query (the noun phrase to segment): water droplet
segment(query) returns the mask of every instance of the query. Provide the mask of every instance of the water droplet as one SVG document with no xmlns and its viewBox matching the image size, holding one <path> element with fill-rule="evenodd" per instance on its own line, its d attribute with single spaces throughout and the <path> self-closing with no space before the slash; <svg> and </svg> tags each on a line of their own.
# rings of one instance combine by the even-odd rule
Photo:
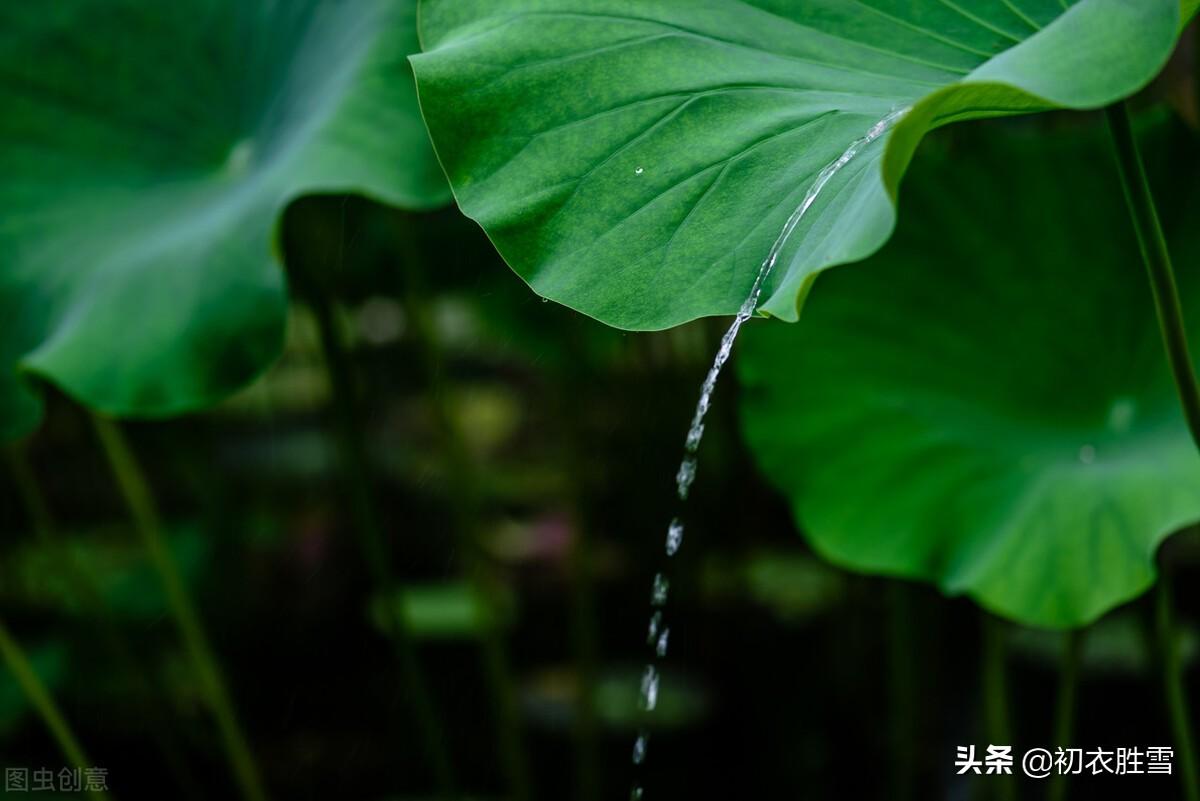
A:
<svg viewBox="0 0 1200 801">
<path fill-rule="evenodd" d="M 1078 458 L 1081 463 L 1089 465 L 1094 463 L 1096 456 L 1096 451 L 1095 447 L 1089 444 L 1085 444 L 1079 449 Z"/>
<path fill-rule="evenodd" d="M 659 684 L 659 677 L 656 668 L 652 665 L 647 665 L 642 677 L 640 691 L 640 705 L 643 710 L 648 711 L 654 710 L 656 706 Z"/>
<path fill-rule="evenodd" d="M 1108 423 L 1109 428 L 1118 433 L 1128 433 L 1136 413 L 1136 402 L 1130 397 L 1121 397 L 1114 400 L 1109 410 Z"/>
<path fill-rule="evenodd" d="M 234 144 L 227 156 L 224 168 L 227 173 L 233 175 L 240 175 L 246 173 L 250 167 L 255 157 L 255 143 L 250 139 L 243 139 Z"/>
<path fill-rule="evenodd" d="M 668 556 L 673 556 L 678 550 L 681 545 L 684 531 L 683 525 L 678 519 L 674 519 L 670 524 L 668 530 L 665 549 Z"/>
<path fill-rule="evenodd" d="M 655 606 L 664 606 L 667 600 L 669 589 L 669 581 L 661 572 L 655 575 L 653 582 L 651 602 Z"/>
<path fill-rule="evenodd" d="M 658 638 L 655 650 L 656 654 L 660 659 L 667 655 L 668 645 L 669 629 L 664 629 Z"/>
<path fill-rule="evenodd" d="M 686 499 L 691 486 L 694 481 L 696 472 L 696 459 L 690 456 L 681 462 L 676 478 L 678 496 L 682 500 Z"/>
<path fill-rule="evenodd" d="M 632 755 L 632 763 L 638 766 L 644 762 L 646 754 L 648 742 L 648 735 L 644 733 L 640 733 L 634 743 Z"/>
<path fill-rule="evenodd" d="M 541 298 L 541 302 L 546 303 L 550 302 L 549 301 L 549 298 Z"/>
<path fill-rule="evenodd" d="M 647 644 L 653 644 L 658 636 L 663 617 L 661 611 L 655 611 L 651 617 L 649 623 L 647 638 Z"/>
<path fill-rule="evenodd" d="M 722 339 L 717 354 L 705 377 L 685 442 L 685 451 L 676 476 L 677 493 L 680 500 L 685 502 L 696 475 L 698 450 L 704 433 L 704 423 L 720 373 L 731 356 L 733 346 L 742 325 L 756 313 L 766 282 L 800 221 L 833 177 L 861 151 L 886 133 L 910 109 L 897 107 L 876 123 L 860 138 L 850 143 L 842 154 L 823 168 L 808 187 L 801 203 L 793 210 L 759 268 L 749 292 Z M 653 645 L 658 658 L 665 657 L 668 645 L 669 629 L 664 628 L 662 613 L 656 610 L 650 619 L 647 643 Z M 648 665 L 642 681 L 643 705 L 652 710 L 657 700 L 658 674 L 654 665 Z M 666 576 L 659 572 L 654 578 L 651 601 L 653 607 L 663 607 L 667 600 L 669 584 Z M 680 546 L 684 526 L 674 519 L 668 530 L 666 549 L 668 556 L 673 556 Z M 638 735 L 633 747 L 632 758 L 634 765 L 642 765 L 646 756 L 648 733 L 642 730 Z M 643 794 L 641 784 L 634 782 L 630 797 L 631 801 L 641 801 Z M 1082 461 L 1090 450 L 1090 458 L 1094 458 L 1094 448 L 1087 446 L 1079 452 Z M 645 172 L 641 165 L 633 170 L 638 177 Z"/>
</svg>

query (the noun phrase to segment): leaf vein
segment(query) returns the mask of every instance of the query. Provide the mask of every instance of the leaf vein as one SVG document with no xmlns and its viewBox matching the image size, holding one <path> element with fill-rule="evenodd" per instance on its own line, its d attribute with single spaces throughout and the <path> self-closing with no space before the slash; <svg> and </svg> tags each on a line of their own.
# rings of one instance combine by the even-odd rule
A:
<svg viewBox="0 0 1200 801">
<path fill-rule="evenodd" d="M 951 0 L 937 0 L 937 2 L 980 27 L 1002 37 L 1009 39 L 1015 43 L 1022 43 L 1022 39 L 982 18 L 975 15 L 967 11 Z"/>
</svg>

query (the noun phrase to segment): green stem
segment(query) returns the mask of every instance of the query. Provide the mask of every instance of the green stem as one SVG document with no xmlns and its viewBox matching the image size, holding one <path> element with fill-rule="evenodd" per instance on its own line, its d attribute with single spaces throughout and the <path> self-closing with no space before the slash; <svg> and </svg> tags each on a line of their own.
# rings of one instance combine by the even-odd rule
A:
<svg viewBox="0 0 1200 801">
<path fill-rule="evenodd" d="M 1009 713 L 1010 703 L 1007 670 L 1007 630 L 1003 622 L 985 613 L 983 622 L 982 653 L 983 693 L 985 732 L 991 746 L 1013 745 Z M 1007 775 L 990 776 L 995 789 L 994 798 L 998 801 L 1016 801 L 1015 776 Z"/>
<path fill-rule="evenodd" d="M 1192 83 L 1193 121 L 1200 128 L 1200 16 L 1192 19 L 1190 26 L 1192 33 L 1192 70 L 1191 79 Z"/>
<path fill-rule="evenodd" d="M 1200 393 L 1190 353 L 1180 300 L 1168 249 L 1133 132 L 1126 104 L 1117 104 L 1106 109 L 1119 174 L 1151 286 L 1167 356 L 1190 433 L 1195 444 L 1200 448 Z M 1164 687 L 1181 766 L 1180 774 L 1187 801 L 1200 801 L 1200 790 L 1178 656 L 1170 636 L 1170 594 L 1165 572 L 1159 582 L 1157 605 L 1158 628 L 1163 666 Z"/>
<path fill-rule="evenodd" d="M 384 599 L 385 623 L 400 668 L 400 679 L 422 740 L 422 745 L 440 796 L 449 799 L 457 797 L 451 761 L 440 719 L 436 713 L 408 622 L 403 613 L 403 588 L 392 576 L 392 553 L 377 516 L 373 487 L 373 477 L 361 427 L 351 365 L 332 306 L 324 292 L 315 287 L 307 295 L 318 326 L 321 345 L 331 385 L 336 436 L 345 486 L 361 547 L 376 589 Z"/>
<path fill-rule="evenodd" d="M 1190 433 L 1196 445 L 1200 448 L 1200 394 L 1190 353 L 1180 300 L 1168 249 L 1133 132 L 1126 105 L 1122 103 L 1107 108 L 1107 115 L 1114 146 L 1118 171 L 1151 286 L 1166 353 Z"/>
<path fill-rule="evenodd" d="M 133 650 L 113 618 L 104 595 L 91 574 L 79 560 L 75 551 L 68 550 L 60 565 L 67 585 L 79 593 L 72 600 L 91 612 L 98 625 L 98 633 L 116 668 L 133 682 L 137 689 L 138 718 L 145 723 L 147 731 L 171 773 L 175 776 L 181 790 L 191 799 L 198 799 L 194 778 L 176 745 L 174 734 L 157 708 L 146 702 L 158 693 L 133 655 Z M 8 462 L 38 540 L 44 544 L 59 542 L 56 526 L 48 504 L 24 451 L 18 444 L 7 448 Z"/>
<path fill-rule="evenodd" d="M 1164 571 L 1159 580 L 1156 595 L 1156 636 L 1166 704 L 1176 748 L 1180 779 L 1186 801 L 1200 801 L 1200 782 L 1198 778 L 1193 736 L 1176 630 L 1173 623 L 1170 579 Z"/>
<path fill-rule="evenodd" d="M 1081 656 L 1086 635 L 1086 629 L 1075 629 L 1065 635 L 1065 645 L 1062 659 L 1056 706 L 1053 740 L 1052 745 L 1064 748 L 1070 748 L 1074 732 L 1077 704 Z M 1056 772 L 1051 778 L 1047 797 L 1049 801 L 1066 801 L 1068 792 L 1067 776 Z"/>
<path fill-rule="evenodd" d="M 499 621 L 492 620 L 483 629 L 481 645 L 483 664 L 497 719 L 497 740 L 501 763 L 512 801 L 528 801 L 531 796 L 530 782 L 528 774 L 517 689 L 510 669 L 507 649 Z M 476 577 L 473 581 L 478 588 L 487 580 Z M 485 590 L 486 597 L 494 597 L 496 592 Z M 469 569 L 468 575 L 477 572 Z"/>
<path fill-rule="evenodd" d="M 38 676 L 26 654 L 1 620 L 0 623 L 0 655 L 24 693 L 40 716 L 64 756 L 71 765 L 81 771 L 93 766 L 80 745 L 74 733 L 54 701 L 48 689 Z M 106 792 L 91 790 L 88 795 L 97 801 L 103 801 L 109 798 Z"/>
<path fill-rule="evenodd" d="M 107 418 L 91 415 L 93 426 L 144 546 L 159 577 L 168 604 L 203 695 L 213 715 L 226 753 L 245 801 L 266 801 L 267 797 L 258 770 L 236 716 L 217 662 L 195 608 L 165 538 L 158 512 L 143 472 L 119 427 Z"/>
<path fill-rule="evenodd" d="M 889 584 L 889 656 L 888 660 L 891 728 L 891 798 L 895 801 L 908 801 L 915 797 L 917 726 L 919 718 L 918 708 L 917 653 L 913 617 L 915 610 L 911 590 L 898 580 Z"/>
<path fill-rule="evenodd" d="M 23 504 L 35 531 L 40 539 L 47 540 L 51 538 L 55 529 L 54 521 L 44 496 L 41 491 L 21 445 L 8 445 L 5 451 L 6 459 Z"/>
<path fill-rule="evenodd" d="M 452 511 L 465 575 L 477 592 L 495 609 L 499 592 L 480 550 L 479 521 L 482 506 L 476 471 L 451 410 L 449 390 L 439 367 L 439 349 L 432 324 L 418 304 L 410 304 L 410 317 L 426 352 L 433 414 L 446 448 L 450 474 L 455 477 L 459 498 Z M 503 631 L 499 620 L 490 620 L 481 633 L 482 662 L 496 717 L 498 752 L 512 801 L 528 801 L 531 792 L 516 683 L 512 675 Z"/>
<path fill-rule="evenodd" d="M 483 504 L 478 472 L 452 411 L 453 386 L 444 377 L 441 343 L 431 316 L 415 254 L 411 229 L 402 222 L 404 245 L 408 247 L 406 307 L 426 374 L 433 415 L 444 445 L 450 474 L 454 477 L 458 498 L 452 509 L 466 577 L 484 599 L 497 598 L 496 582 L 483 557 L 479 536 Z M 481 634 L 482 661 L 496 717 L 498 752 L 512 801 L 527 801 L 532 794 L 516 684 L 511 669 L 503 632 L 498 621 L 490 621 Z"/>
<path fill-rule="evenodd" d="M 578 678 L 576 708 L 575 736 L 576 746 L 576 801 L 597 801 L 600 794 L 600 768 L 598 748 L 598 730 L 595 703 L 595 692 L 597 657 L 597 636 L 595 622 L 595 603 L 593 587 L 590 543 L 584 527 L 580 522 L 570 552 L 571 575 L 570 626 Z"/>
<path fill-rule="evenodd" d="M 581 455 L 589 452 L 586 428 L 577 407 L 573 388 L 591 380 L 586 352 L 580 340 L 577 326 L 572 325 L 563 333 L 568 357 L 564 380 L 560 381 L 554 397 L 557 416 L 563 427 L 561 462 L 569 476 L 569 498 L 574 511 L 574 535 L 570 551 L 570 632 L 578 680 L 575 710 L 575 801 L 599 801 L 602 795 L 602 771 L 599 730 L 596 705 L 596 688 L 600 639 L 597 624 L 593 547 L 586 520 L 591 519 L 587 481 L 588 466 Z"/>
</svg>

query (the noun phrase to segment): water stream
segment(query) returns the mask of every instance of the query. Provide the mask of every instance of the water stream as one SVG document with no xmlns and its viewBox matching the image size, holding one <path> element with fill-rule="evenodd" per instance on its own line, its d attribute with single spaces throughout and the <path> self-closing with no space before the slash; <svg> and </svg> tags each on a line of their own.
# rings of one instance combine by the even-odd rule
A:
<svg viewBox="0 0 1200 801">
<path fill-rule="evenodd" d="M 765 284 L 795 228 L 831 179 L 865 147 L 888 131 L 909 109 L 905 107 L 894 110 L 876 123 L 861 137 L 852 142 L 838 158 L 828 164 L 817 174 L 801 202 L 789 217 L 759 269 L 749 293 L 723 337 L 713 362 L 702 384 L 700 395 L 685 440 L 684 453 L 676 475 L 676 489 L 680 508 L 685 504 L 696 474 L 698 453 L 704 433 L 704 422 L 721 372 L 729 358 L 742 325 L 755 313 Z M 670 630 L 666 624 L 665 610 L 670 590 L 668 560 L 654 576 L 651 589 L 650 612 L 646 641 L 651 653 L 642 673 L 639 700 L 641 708 L 648 713 L 655 709 L 658 699 L 661 661 L 667 656 Z M 632 751 L 634 778 L 630 795 L 631 801 L 641 801 L 645 795 L 639 768 L 646 760 L 650 737 L 648 728 L 644 727 L 638 732 Z M 684 527 L 678 514 L 669 523 L 664 550 L 666 561 L 675 556 L 683 543 Z"/>
</svg>

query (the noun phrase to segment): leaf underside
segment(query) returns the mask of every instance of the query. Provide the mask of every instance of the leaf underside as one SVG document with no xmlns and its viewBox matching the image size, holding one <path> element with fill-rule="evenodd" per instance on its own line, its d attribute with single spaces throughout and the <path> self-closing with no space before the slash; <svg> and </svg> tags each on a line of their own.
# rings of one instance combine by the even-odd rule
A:
<svg viewBox="0 0 1200 801">
<path fill-rule="evenodd" d="M 285 282 L 274 252 L 274 226 L 288 200 L 309 192 L 360 192 L 397 205 L 422 209 L 449 198 L 419 116 L 407 55 L 417 48 L 413 0 L 247 3 L 232 0 L 178 0 L 150 3 L 133 0 L 64 0 L 52 3 L 4 3 L 0 14 L 0 293 L 0 439 L 33 429 L 42 411 L 31 377 L 53 382 L 87 405 L 121 415 L 163 415 L 202 407 L 225 396 L 263 370 L 280 348 L 286 300 Z"/>
<path fill-rule="evenodd" d="M 903 0 L 753 0 L 420 0 L 422 54 L 413 58 L 423 113 L 461 208 L 484 228 L 508 263 L 539 293 L 621 328 L 660 329 L 704 315 L 732 313 L 741 305 L 769 247 L 819 171 L 892 109 L 913 105 L 909 117 L 839 172 L 801 222 L 767 287 L 763 311 L 793 321 L 814 275 L 823 268 L 864 258 L 885 242 L 894 224 L 894 192 L 919 140 L 931 128 L 956 120 L 1051 109 L 1098 107 L 1130 94 L 1155 75 L 1171 51 L 1180 21 L 1179 0 Z"/>
<path fill-rule="evenodd" d="M 1100 137 L 1033 142 L 958 142 L 953 155 L 937 146 L 917 163 L 902 195 L 907 211 L 890 245 L 855 270 L 835 271 L 816 285 L 799 325 L 751 324 L 740 350 L 743 430 L 762 469 L 792 502 L 800 529 L 823 556 L 850 569 L 933 581 L 948 594 L 967 594 L 992 611 L 1027 624 L 1056 627 L 1083 625 L 1144 590 L 1154 579 L 1154 552 L 1165 536 L 1200 519 L 1200 462 L 1186 430 L 1162 352 L 1154 309 L 1105 141 Z M 1200 212 L 1200 172 L 1193 145 L 1160 132 L 1147 151 L 1158 164 L 1156 185 L 1190 317 L 1200 319 L 1200 242 L 1194 222 Z"/>
</svg>

